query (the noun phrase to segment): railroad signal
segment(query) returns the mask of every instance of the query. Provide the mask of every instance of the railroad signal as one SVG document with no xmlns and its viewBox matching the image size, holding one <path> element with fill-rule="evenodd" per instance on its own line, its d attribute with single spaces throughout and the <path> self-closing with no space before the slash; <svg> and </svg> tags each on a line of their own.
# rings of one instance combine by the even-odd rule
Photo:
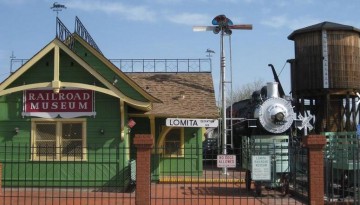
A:
<svg viewBox="0 0 360 205">
<path fill-rule="evenodd" d="M 232 21 L 224 15 L 217 15 L 212 21 L 212 26 L 195 26 L 193 27 L 193 31 L 197 32 L 202 31 L 212 31 L 216 34 L 217 34 L 221 31 L 225 31 L 223 32 L 227 34 L 230 35 L 232 34 L 232 29 L 248 30 L 252 30 L 252 25 L 250 24 L 238 24 L 234 25 Z"/>
<path fill-rule="evenodd" d="M 226 82 L 225 77 L 225 72 L 226 68 L 225 63 L 224 37 L 224 34 L 231 35 L 232 33 L 232 29 L 252 30 L 252 24 L 240 24 L 234 25 L 232 21 L 223 14 L 215 17 L 212 21 L 212 26 L 194 26 L 192 30 L 196 32 L 199 31 L 213 31 L 214 35 L 220 33 L 220 61 L 221 83 L 221 103 L 222 111 L 221 115 L 222 123 L 221 127 L 222 145 L 223 154 L 226 155 L 227 153 L 227 137 L 226 114 L 226 107 L 225 86 Z M 228 174 L 225 166 L 223 169 L 223 174 Z"/>
</svg>

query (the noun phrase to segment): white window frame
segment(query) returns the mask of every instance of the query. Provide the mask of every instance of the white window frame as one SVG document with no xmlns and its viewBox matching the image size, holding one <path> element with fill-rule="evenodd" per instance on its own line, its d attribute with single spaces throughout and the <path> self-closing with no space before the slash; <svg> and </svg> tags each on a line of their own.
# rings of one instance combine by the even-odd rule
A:
<svg viewBox="0 0 360 205">
<path fill-rule="evenodd" d="M 34 118 L 32 119 L 31 120 L 31 160 L 38 161 L 87 161 L 87 157 L 86 138 L 87 135 L 86 130 L 87 125 L 86 122 L 86 118 L 64 119 L 48 119 L 38 118 Z M 82 156 L 81 158 L 77 157 L 68 157 L 70 156 L 62 157 L 61 154 L 61 150 L 60 150 L 62 134 L 62 124 L 66 124 L 64 123 L 81 123 L 82 125 Z M 40 157 L 36 155 L 37 151 L 36 140 L 36 125 L 41 123 L 52 123 L 56 124 L 56 140 L 56 153 L 55 158 L 53 158 L 46 156 L 40 156 Z"/>
</svg>

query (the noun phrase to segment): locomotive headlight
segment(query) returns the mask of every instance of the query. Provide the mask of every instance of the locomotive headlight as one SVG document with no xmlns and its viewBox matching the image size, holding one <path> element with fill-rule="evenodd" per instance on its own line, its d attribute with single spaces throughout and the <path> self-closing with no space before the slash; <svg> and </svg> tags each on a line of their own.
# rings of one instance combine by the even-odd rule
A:
<svg viewBox="0 0 360 205">
<path fill-rule="evenodd" d="M 286 112 L 285 108 L 281 105 L 278 104 L 276 105 L 271 106 L 269 110 L 271 112 L 269 113 L 272 121 L 276 123 L 277 122 L 283 122 L 285 119 L 285 112 Z"/>
<path fill-rule="evenodd" d="M 284 113 L 280 112 L 276 114 L 275 115 L 274 117 L 276 121 L 284 121 L 285 117 Z"/>
</svg>

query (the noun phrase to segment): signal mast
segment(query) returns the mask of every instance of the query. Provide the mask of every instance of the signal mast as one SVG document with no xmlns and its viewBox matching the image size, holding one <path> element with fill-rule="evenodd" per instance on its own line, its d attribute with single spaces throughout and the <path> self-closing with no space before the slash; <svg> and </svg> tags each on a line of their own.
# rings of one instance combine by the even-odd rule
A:
<svg viewBox="0 0 360 205">
<path fill-rule="evenodd" d="M 227 122 L 226 115 L 226 104 L 225 87 L 226 83 L 225 70 L 226 69 L 225 62 L 224 39 L 224 35 L 226 34 L 230 36 L 232 33 L 232 29 L 245 30 L 252 30 L 252 24 L 240 24 L 234 25 L 232 21 L 224 15 L 217 15 L 212 21 L 212 26 L 194 26 L 192 30 L 196 32 L 199 31 L 213 31 L 214 35 L 220 33 L 220 57 L 221 91 L 221 104 L 222 110 L 221 114 L 222 124 L 221 128 L 222 144 L 222 154 L 227 155 L 227 131 L 226 120 Z M 226 166 L 223 170 L 223 174 L 228 174 Z"/>
</svg>

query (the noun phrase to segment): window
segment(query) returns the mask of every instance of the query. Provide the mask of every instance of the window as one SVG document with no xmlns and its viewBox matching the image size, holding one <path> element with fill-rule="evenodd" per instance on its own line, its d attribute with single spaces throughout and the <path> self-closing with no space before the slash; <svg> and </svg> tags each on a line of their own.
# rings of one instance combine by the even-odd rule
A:
<svg viewBox="0 0 360 205">
<path fill-rule="evenodd" d="M 166 156 L 170 157 L 174 157 L 183 156 L 184 151 L 183 146 L 184 145 L 183 128 L 170 128 L 166 127 L 162 132 L 160 135 L 160 141 L 159 145 L 161 148 L 160 153 L 162 153 Z"/>
<path fill-rule="evenodd" d="M 180 129 L 171 129 L 167 134 L 166 133 L 164 146 L 165 150 L 165 154 L 168 155 L 177 155 L 181 154 L 181 136 Z"/>
<path fill-rule="evenodd" d="M 75 119 L 71 120 L 67 119 L 53 119 L 49 120 L 37 119 L 32 119 L 32 160 L 85 160 L 86 158 L 85 140 L 86 132 L 85 134 L 86 123 L 85 119 Z"/>
</svg>

